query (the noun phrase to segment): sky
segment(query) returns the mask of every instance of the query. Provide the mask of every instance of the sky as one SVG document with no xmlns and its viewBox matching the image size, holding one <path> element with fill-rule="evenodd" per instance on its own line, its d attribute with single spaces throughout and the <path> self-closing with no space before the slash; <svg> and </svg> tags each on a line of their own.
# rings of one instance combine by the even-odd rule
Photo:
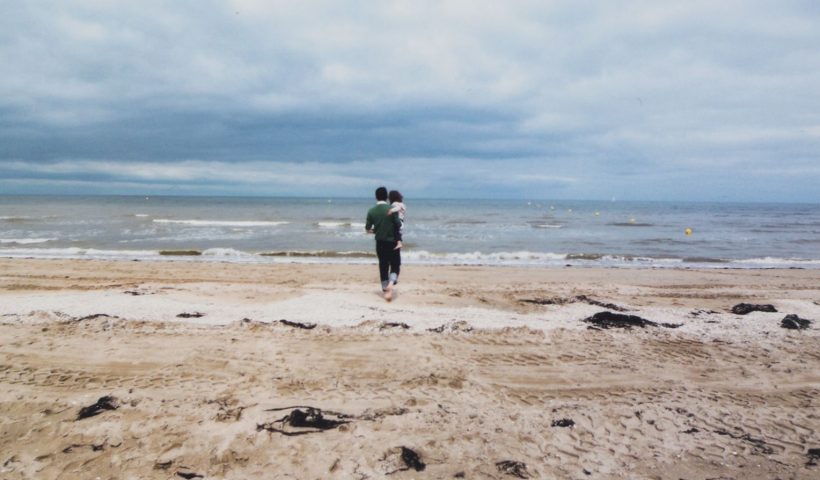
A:
<svg viewBox="0 0 820 480">
<path fill-rule="evenodd" d="M 366 197 L 380 184 L 401 190 L 407 198 L 493 198 L 799 202 L 820 202 L 820 1 L 582 1 L 256 1 L 40 1 L 0 2 L 0 194 L 268 195 L 275 196 Z"/>
</svg>

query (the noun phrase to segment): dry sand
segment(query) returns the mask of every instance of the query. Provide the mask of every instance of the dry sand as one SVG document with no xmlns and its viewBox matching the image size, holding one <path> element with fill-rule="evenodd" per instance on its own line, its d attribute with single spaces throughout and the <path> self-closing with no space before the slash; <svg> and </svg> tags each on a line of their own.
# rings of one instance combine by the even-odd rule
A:
<svg viewBox="0 0 820 480">
<path fill-rule="evenodd" d="M 820 447 L 820 274 L 810 270 L 669 270 L 406 267 L 393 304 L 380 299 L 373 265 L 245 265 L 214 263 L 0 260 L 0 478 L 210 478 L 568 478 L 755 479 L 820 478 L 807 451 Z M 610 308 L 592 303 L 612 303 L 646 319 L 683 326 L 592 330 L 581 319 Z M 292 406 L 320 408 L 329 429 L 298 428 L 278 420 L 293 413 Z M 119 408 L 77 421 L 79 410 L 110 394 Z M 778 312 L 735 315 L 728 310 L 739 302 L 774 304 Z M 779 323 L 787 313 L 815 320 L 807 330 L 786 330 Z M 281 319 L 319 325 L 307 331 L 280 323 Z M 413 461 L 413 451 L 426 468 L 401 470 Z M 556 299 L 549 306 L 525 301 Z M 179 319 L 181 313 L 203 315 Z"/>
</svg>

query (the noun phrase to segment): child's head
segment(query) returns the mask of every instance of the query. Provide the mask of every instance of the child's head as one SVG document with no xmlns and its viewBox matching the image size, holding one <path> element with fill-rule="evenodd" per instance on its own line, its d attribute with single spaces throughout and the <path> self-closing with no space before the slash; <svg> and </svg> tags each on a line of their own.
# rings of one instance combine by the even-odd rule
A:
<svg viewBox="0 0 820 480">
<path fill-rule="evenodd" d="M 395 190 L 391 190 L 388 195 L 389 201 L 391 203 L 399 202 L 403 202 L 403 197 L 401 193 L 399 191 Z"/>
</svg>

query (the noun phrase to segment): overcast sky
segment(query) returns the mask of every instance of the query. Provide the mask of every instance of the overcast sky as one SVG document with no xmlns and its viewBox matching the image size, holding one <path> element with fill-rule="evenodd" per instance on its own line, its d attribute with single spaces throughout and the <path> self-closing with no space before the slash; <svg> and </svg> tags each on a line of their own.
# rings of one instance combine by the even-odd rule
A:
<svg viewBox="0 0 820 480">
<path fill-rule="evenodd" d="M 0 193 L 73 193 L 367 196 L 381 183 L 415 197 L 482 197 L 728 201 L 820 201 L 820 1 L 509 1 L 307 2 L 281 1 L 98 1 L 9 1 L 0 3 Z"/>
</svg>

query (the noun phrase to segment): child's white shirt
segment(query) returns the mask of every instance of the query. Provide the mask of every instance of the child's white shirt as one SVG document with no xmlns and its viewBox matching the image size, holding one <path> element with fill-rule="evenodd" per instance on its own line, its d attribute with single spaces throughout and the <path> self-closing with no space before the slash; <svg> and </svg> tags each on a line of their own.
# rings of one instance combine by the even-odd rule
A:
<svg viewBox="0 0 820 480">
<path fill-rule="evenodd" d="M 404 221 L 406 212 L 406 208 L 404 203 L 400 202 L 393 202 L 389 210 L 389 214 L 398 213 L 400 220 Z"/>
</svg>

